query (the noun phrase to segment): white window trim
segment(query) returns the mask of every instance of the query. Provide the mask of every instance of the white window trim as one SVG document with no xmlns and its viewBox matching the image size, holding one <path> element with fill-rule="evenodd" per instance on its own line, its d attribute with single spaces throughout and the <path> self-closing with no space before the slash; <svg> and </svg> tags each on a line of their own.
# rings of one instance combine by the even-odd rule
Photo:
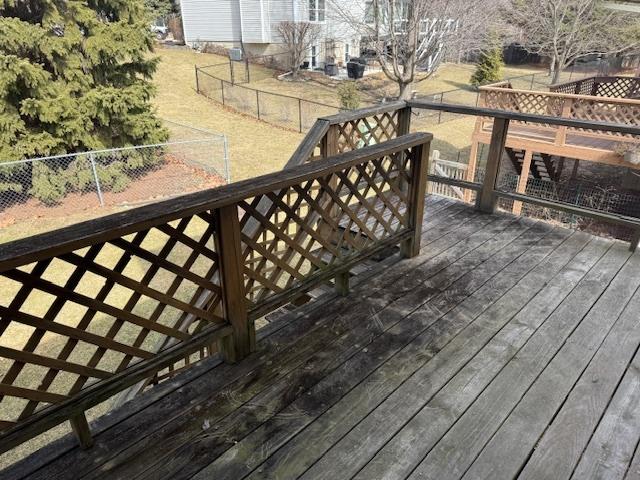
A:
<svg viewBox="0 0 640 480">
<path fill-rule="evenodd" d="M 307 0 L 308 14 L 308 18 L 311 23 L 324 24 L 326 23 L 327 1 L 329 0 L 324 0 L 324 8 L 320 9 L 318 7 L 320 0 Z M 323 20 L 318 20 L 319 12 L 323 12 Z M 315 19 L 311 19 L 311 12 L 315 12 Z M 311 8 L 311 2 L 314 2 L 315 8 Z"/>
</svg>

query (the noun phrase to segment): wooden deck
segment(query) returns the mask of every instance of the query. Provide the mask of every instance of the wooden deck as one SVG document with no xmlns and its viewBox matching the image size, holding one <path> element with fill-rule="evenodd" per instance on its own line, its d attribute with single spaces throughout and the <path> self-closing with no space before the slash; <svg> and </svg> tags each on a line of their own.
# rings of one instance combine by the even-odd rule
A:
<svg viewBox="0 0 640 480">
<path fill-rule="evenodd" d="M 402 261 L 390 256 L 357 275 L 350 295 L 342 298 L 329 293 L 295 310 L 270 316 L 271 322 L 259 331 L 258 351 L 235 366 L 211 359 L 127 404 L 94 424 L 95 446 L 81 451 L 69 437 L 44 449 L 0 475 L 8 479 L 118 478 L 125 479 L 398 479 L 639 479 L 640 455 L 636 450 L 640 436 L 640 291 L 640 254 L 630 254 L 628 245 L 511 216 L 482 214 L 465 205 L 436 197 L 428 197 L 420 256 Z"/>
</svg>

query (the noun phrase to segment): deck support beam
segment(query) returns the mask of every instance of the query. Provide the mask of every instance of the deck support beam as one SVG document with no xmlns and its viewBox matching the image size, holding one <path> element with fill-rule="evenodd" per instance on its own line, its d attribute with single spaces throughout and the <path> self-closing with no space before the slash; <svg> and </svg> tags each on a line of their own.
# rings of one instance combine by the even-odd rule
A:
<svg viewBox="0 0 640 480">
<path fill-rule="evenodd" d="M 530 171 L 533 154 L 533 150 L 526 150 L 524 156 L 522 165 L 521 172 L 516 190 L 516 192 L 522 194 L 526 193 L 526 188 Z M 516 200 L 513 204 L 512 213 L 516 215 L 520 215 L 522 210 L 522 202 Z"/>
</svg>

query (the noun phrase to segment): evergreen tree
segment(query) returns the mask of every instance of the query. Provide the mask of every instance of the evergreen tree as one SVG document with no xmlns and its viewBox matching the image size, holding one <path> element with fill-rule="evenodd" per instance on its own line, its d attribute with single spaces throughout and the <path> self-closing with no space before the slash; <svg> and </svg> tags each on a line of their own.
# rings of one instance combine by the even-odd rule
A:
<svg viewBox="0 0 640 480">
<path fill-rule="evenodd" d="M 154 41 L 149 28 L 149 17 L 143 0 L 0 0 L 0 139 L 0 162 L 23 158 L 160 142 L 165 141 L 168 135 L 150 104 L 154 90 L 151 79 L 159 60 L 150 56 Z M 0 176 L 0 191 L 10 189 L 17 191 L 28 188 L 35 194 L 42 189 L 35 185 L 37 178 L 54 173 L 28 167 L 33 176 L 33 186 L 11 180 L 5 168 Z M 43 184 L 56 185 L 51 190 L 59 194 L 67 188 L 48 178 Z M 121 170 L 126 173 L 126 165 Z"/>
<path fill-rule="evenodd" d="M 176 12 L 172 0 L 145 0 L 145 4 L 154 19 L 160 18 L 164 18 L 170 14 Z"/>
<path fill-rule="evenodd" d="M 502 76 L 502 69 L 504 65 L 502 49 L 501 45 L 497 42 L 493 42 L 492 46 L 488 49 L 482 51 L 479 60 L 476 65 L 476 69 L 471 77 L 470 82 L 472 85 L 479 86 L 497 82 L 501 80 Z"/>
</svg>

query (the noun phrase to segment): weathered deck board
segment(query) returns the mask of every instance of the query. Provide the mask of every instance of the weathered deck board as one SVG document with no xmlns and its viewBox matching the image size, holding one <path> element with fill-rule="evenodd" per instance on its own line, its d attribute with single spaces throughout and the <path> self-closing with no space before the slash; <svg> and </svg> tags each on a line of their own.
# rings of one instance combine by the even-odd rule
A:
<svg viewBox="0 0 640 480">
<path fill-rule="evenodd" d="M 617 386 L 628 367 L 640 342 L 640 329 L 636 328 L 640 311 L 640 296 L 636 295 L 626 307 L 624 312 L 573 390 L 552 425 L 545 433 L 520 476 L 524 480 L 532 480 L 537 478 L 552 477 L 563 479 L 570 477 L 610 401 Z M 638 270 L 638 256 L 630 262 Z M 637 286 L 638 280 L 632 277 L 631 282 Z"/>
<path fill-rule="evenodd" d="M 446 292 L 424 297 L 430 299 L 421 305 L 419 300 L 414 303 L 403 296 L 403 307 L 414 308 L 399 328 L 390 330 L 391 338 L 381 338 L 381 348 L 387 351 L 396 339 L 407 335 L 414 338 L 392 355 L 384 364 L 375 368 L 376 372 L 365 371 L 370 377 L 365 379 L 365 384 L 358 384 L 357 372 L 362 364 L 374 363 L 380 355 L 372 346 L 326 378 L 312 389 L 308 397 L 302 396 L 299 402 L 294 402 L 271 421 L 233 447 L 200 473 L 197 478 L 209 478 L 232 479 L 241 477 L 244 472 L 237 468 L 250 469 L 258 465 L 274 451 L 349 391 L 348 385 L 359 389 L 361 401 L 370 396 L 370 382 L 379 390 L 386 379 L 392 382 L 401 380 L 403 374 L 408 375 L 437 352 L 437 343 L 456 333 L 440 327 L 438 322 L 442 316 L 464 298 L 472 293 L 513 260 L 547 235 L 547 229 L 539 228 L 536 232 L 517 230 L 513 232 L 507 230 L 462 259 L 460 263 L 484 261 L 458 280 L 445 286 Z M 286 430 L 281 427 L 283 416 L 287 425 Z M 460 292 L 456 295 L 447 295 L 448 291 Z M 531 238 L 527 241 L 523 238 L 526 234 Z M 318 406 L 315 402 L 318 398 L 322 400 Z M 238 462 L 239 457 L 245 461 Z M 313 403 L 309 405 L 309 397 Z"/>
<path fill-rule="evenodd" d="M 326 478 L 335 477 L 337 471 L 346 476 L 351 472 L 357 472 L 360 465 L 369 459 L 386 436 L 409 410 L 398 404 L 419 392 L 409 385 L 424 385 L 436 381 L 433 377 L 423 378 L 421 374 L 448 344 L 451 339 L 484 311 L 498 296 L 519 280 L 508 272 L 515 264 L 524 267 L 519 270 L 525 272 L 524 263 L 536 264 L 540 257 L 552 250 L 555 246 L 552 241 L 532 255 L 521 255 L 460 303 L 460 295 L 441 294 L 430 306 L 432 314 L 440 317 L 435 328 L 423 334 L 396 357 L 355 389 L 292 441 L 282 448 L 254 473 L 250 478 L 294 478 L 307 468 L 335 443 L 334 448 L 305 475 L 312 479 L 321 474 Z M 536 244 L 536 238 L 529 238 L 524 244 Z M 292 466 L 286 459 L 297 458 Z M 473 272 L 482 272 L 484 265 Z M 490 268 L 484 268 L 486 274 Z M 507 255 L 501 258 L 506 261 Z"/>
<path fill-rule="evenodd" d="M 599 297 L 628 258 L 629 252 L 620 244 L 616 244 L 594 267 L 558 308 L 543 324 L 490 384 L 438 442 L 408 478 L 417 479 L 441 479 L 460 478 L 468 468 L 533 382 L 554 356 L 591 307 L 593 301 Z M 449 408 L 449 404 L 440 407 L 446 412 Z"/>
<path fill-rule="evenodd" d="M 640 321 L 640 254 L 631 255 L 623 244 L 504 215 L 488 216 L 451 200 L 431 197 L 427 200 L 421 255 L 400 262 L 394 257 L 358 268 L 350 295 L 341 298 L 329 292 L 296 309 L 283 309 L 261 331 L 258 352 L 236 365 L 226 365 L 213 358 L 191 372 L 153 390 L 97 423 L 94 448 L 82 451 L 66 438 L 0 474 L 3 479 L 171 478 L 226 479 L 378 479 L 435 478 L 439 479 L 520 478 L 527 479 L 640 478 L 640 416 L 636 410 L 640 395 Z"/>
<path fill-rule="evenodd" d="M 566 343 L 547 366 L 478 457 L 463 479 L 490 479 L 511 478 L 519 472 L 526 461 L 517 454 L 522 451 L 531 451 L 542 434 L 555 415 L 573 386 L 581 375 L 586 375 L 585 381 L 590 378 L 593 385 L 593 370 L 587 366 L 611 330 L 613 344 L 608 346 L 616 349 L 616 356 L 625 362 L 625 354 L 620 350 L 622 341 L 628 332 L 628 325 L 617 321 L 640 284 L 640 257 L 633 257 L 619 272 L 606 290 L 570 336 Z M 587 397 L 582 397 L 579 404 L 593 406 Z M 612 371 L 606 371 L 606 378 L 616 377 Z M 588 416 L 582 415 L 580 421 L 587 424 Z M 606 392 L 606 388 L 600 384 L 597 391 Z M 592 415 L 599 416 L 601 412 L 595 411 Z M 556 448 L 564 446 L 555 442 Z M 612 366 L 606 362 L 603 366 Z M 562 450 L 567 450 L 566 444 Z"/>
</svg>

